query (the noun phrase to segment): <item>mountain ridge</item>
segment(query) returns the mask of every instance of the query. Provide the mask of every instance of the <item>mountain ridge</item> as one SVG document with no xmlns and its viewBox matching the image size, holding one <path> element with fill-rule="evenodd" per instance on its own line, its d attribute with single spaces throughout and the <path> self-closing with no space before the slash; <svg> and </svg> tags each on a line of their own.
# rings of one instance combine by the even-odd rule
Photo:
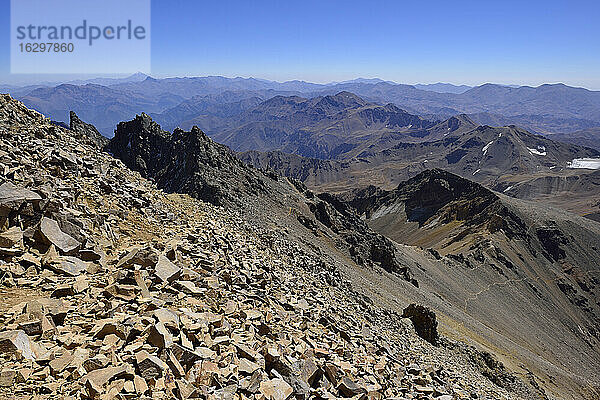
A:
<svg viewBox="0 0 600 400">
<path fill-rule="evenodd" d="M 148 78 L 142 81 L 115 84 L 108 87 L 120 94 L 112 93 L 115 98 L 128 93 L 149 105 L 158 105 L 153 109 L 149 106 L 136 108 L 134 113 L 125 115 L 127 110 L 114 110 L 120 117 L 95 115 L 77 100 L 78 93 L 62 100 L 62 105 L 48 106 L 43 100 L 19 89 L 19 98 L 55 120 L 66 120 L 63 110 L 72 110 L 100 127 L 100 131 L 109 136 L 118 122 L 141 112 L 162 112 L 194 96 L 217 94 L 224 91 L 276 91 L 290 95 L 299 95 L 310 97 L 332 94 L 345 90 L 355 93 L 369 101 L 386 104 L 390 102 L 413 113 L 436 119 L 445 119 L 453 115 L 464 113 L 470 114 L 485 113 L 495 114 L 518 121 L 525 121 L 522 116 L 527 116 L 527 128 L 542 132 L 558 133 L 571 131 L 566 121 L 576 122 L 577 126 L 573 130 L 590 128 L 589 124 L 600 124 L 600 92 L 558 84 L 533 87 L 524 86 L 515 88 L 501 85 L 487 84 L 472 88 L 463 93 L 439 93 L 419 89 L 411 85 L 382 82 L 369 83 L 357 82 L 338 83 L 333 85 L 311 83 L 299 81 L 290 81 L 282 83 L 248 78 L 195 77 L 191 78 L 168 78 L 162 79 Z M 156 97 L 163 97 L 163 102 L 157 102 Z"/>
</svg>

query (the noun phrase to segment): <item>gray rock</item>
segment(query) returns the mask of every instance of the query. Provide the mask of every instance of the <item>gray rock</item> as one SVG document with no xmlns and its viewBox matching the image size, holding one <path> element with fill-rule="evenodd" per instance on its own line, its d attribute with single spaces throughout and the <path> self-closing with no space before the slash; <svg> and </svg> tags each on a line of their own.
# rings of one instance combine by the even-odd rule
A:
<svg viewBox="0 0 600 400">
<path fill-rule="evenodd" d="M 100 148 L 103 148 L 109 141 L 109 139 L 100 134 L 94 125 L 84 122 L 78 117 L 74 111 L 70 111 L 70 119 L 69 126 L 70 130 L 77 134 L 79 138 L 84 138 L 88 140 L 93 143 Z"/>
<path fill-rule="evenodd" d="M 7 216 L 10 211 L 19 209 L 24 202 L 41 200 L 41 196 L 27 189 L 18 187 L 9 182 L 4 182 L 0 187 L 0 216 Z"/>
<path fill-rule="evenodd" d="M 135 355 L 138 370 L 141 377 L 147 380 L 163 376 L 164 372 L 167 368 L 167 365 L 161 360 L 157 356 L 150 355 L 147 351 L 143 350 L 139 352 Z"/>
<path fill-rule="evenodd" d="M 340 393 L 345 397 L 353 397 L 361 394 L 366 392 L 366 390 L 358 385 L 347 377 L 343 377 L 340 382 L 337 388 Z"/>
<path fill-rule="evenodd" d="M 81 245 L 76 239 L 65 233 L 61 230 L 58 224 L 55 220 L 45 217 L 43 217 L 40 223 L 40 232 L 43 238 L 46 240 L 47 244 L 52 244 L 62 253 L 67 255 L 76 253 Z"/>
<path fill-rule="evenodd" d="M 24 358 L 28 360 L 35 360 L 36 358 L 32 348 L 32 345 L 28 336 L 21 330 L 8 331 L 0 332 L 0 353 L 19 353 Z"/>
<path fill-rule="evenodd" d="M 75 257 L 67 256 L 60 256 L 43 265 L 57 273 L 69 276 L 77 276 L 87 271 L 87 264 L 81 260 Z"/>
<path fill-rule="evenodd" d="M 166 282 L 170 283 L 178 279 L 181 275 L 182 270 L 170 261 L 166 256 L 160 255 L 156 264 L 155 269 L 155 274 L 162 282 Z"/>
<path fill-rule="evenodd" d="M 19 227 L 15 226 L 8 229 L 7 231 L 0 233 L 0 247 L 9 248 L 15 246 L 22 247 L 23 243 L 23 231 Z"/>
<path fill-rule="evenodd" d="M 431 343 L 435 345 L 438 341 L 437 322 L 435 313 L 426 307 L 415 304 L 411 304 L 403 310 L 403 318 L 409 318 L 413 323 L 416 331 L 419 336 Z"/>
</svg>

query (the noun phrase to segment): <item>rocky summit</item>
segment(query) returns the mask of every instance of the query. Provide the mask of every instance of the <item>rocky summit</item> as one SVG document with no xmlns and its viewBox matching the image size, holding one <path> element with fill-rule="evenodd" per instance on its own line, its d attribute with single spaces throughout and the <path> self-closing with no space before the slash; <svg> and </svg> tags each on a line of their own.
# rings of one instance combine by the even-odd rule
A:
<svg viewBox="0 0 600 400">
<path fill-rule="evenodd" d="M 592 371 L 580 378 L 565 375 L 533 347 L 526 366 L 509 368 L 499 358 L 503 348 L 485 344 L 485 334 L 468 342 L 445 335 L 449 320 L 436 312 L 436 302 L 422 303 L 435 295 L 420 288 L 427 265 L 456 269 L 460 258 L 394 242 L 373 230 L 349 202 L 327 194 L 315 195 L 300 183 L 244 166 L 224 147 L 215 144 L 199 130 L 166 132 L 144 115 L 120 125 L 113 140 L 103 152 L 79 122 L 67 130 L 3 94 L 0 105 L 0 399 L 249 399 L 272 400 L 303 399 L 534 399 L 557 398 L 597 398 L 599 385 Z M 574 262 L 564 240 L 573 240 L 560 229 L 568 223 L 561 219 L 540 234 L 538 243 L 548 243 L 546 258 Z M 378 279 L 394 285 L 395 294 L 385 296 Z M 564 288 L 577 303 L 579 288 Z M 571 324 L 573 336 L 590 326 Z M 588 365 L 593 367 L 594 350 L 590 347 Z M 469 326 L 454 330 L 468 335 Z M 589 229 L 590 239 L 596 238 L 594 228 Z M 486 307 L 474 301 L 472 307 Z"/>
</svg>

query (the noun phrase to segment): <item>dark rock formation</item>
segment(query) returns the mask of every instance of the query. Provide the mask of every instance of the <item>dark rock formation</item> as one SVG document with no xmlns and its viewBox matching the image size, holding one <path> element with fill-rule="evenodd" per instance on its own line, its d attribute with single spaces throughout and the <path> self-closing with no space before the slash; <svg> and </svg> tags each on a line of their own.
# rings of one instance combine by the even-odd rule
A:
<svg viewBox="0 0 600 400">
<path fill-rule="evenodd" d="M 99 133 L 95 126 L 91 124 L 84 122 L 78 117 L 74 111 L 70 111 L 70 120 L 69 129 L 78 135 L 79 138 L 84 139 L 88 139 L 99 147 L 102 148 L 108 143 L 109 139 Z"/>
<path fill-rule="evenodd" d="M 354 261 L 361 265 L 366 265 L 369 261 L 376 262 L 387 271 L 399 274 L 407 281 L 418 287 L 418 283 L 413 277 L 408 267 L 400 264 L 396 256 L 396 249 L 393 243 L 383 235 L 373 232 L 364 221 L 359 218 L 351 207 L 331 194 L 321 193 L 309 205 L 317 220 L 337 233 L 350 245 L 350 253 Z"/>
<path fill-rule="evenodd" d="M 554 227 L 541 227 L 536 230 L 537 236 L 548 258 L 553 261 L 558 261 L 565 258 L 566 254 L 564 250 L 561 246 L 568 244 L 568 240 L 558 228 Z"/>
<path fill-rule="evenodd" d="M 243 195 L 256 195 L 265 191 L 264 177 L 254 173 L 233 155 L 228 148 L 212 141 L 198 127 L 193 127 L 190 133 L 177 128 L 172 135 L 165 131 L 146 114 L 143 113 L 131 121 L 119 123 L 114 137 L 107 147 L 108 151 L 121 160 L 129 167 L 156 182 L 158 186 L 169 192 L 185 193 L 215 205 L 241 204 Z"/>
<path fill-rule="evenodd" d="M 430 343 L 436 345 L 438 341 L 437 322 L 435 313 L 426 307 L 412 303 L 404 309 L 402 317 L 409 318 L 412 322 L 418 335 Z"/>
</svg>

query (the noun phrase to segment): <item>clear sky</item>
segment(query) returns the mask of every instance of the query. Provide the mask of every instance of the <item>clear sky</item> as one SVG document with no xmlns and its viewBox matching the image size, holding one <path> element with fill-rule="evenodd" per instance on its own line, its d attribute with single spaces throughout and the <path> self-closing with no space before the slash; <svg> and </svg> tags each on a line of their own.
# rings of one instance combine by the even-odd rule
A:
<svg viewBox="0 0 600 400">
<path fill-rule="evenodd" d="M 152 76 L 196 76 L 213 75 L 255 77 L 282 81 L 296 79 L 317 82 L 339 81 L 361 77 L 377 77 L 402 83 L 429 83 L 438 81 L 473 85 L 487 82 L 535 85 L 558 82 L 600 90 L 600 1 L 398 1 L 311 1 L 209 1 L 153 0 L 152 5 Z M 9 75 L 9 0 L 0 0 L 0 83 L 57 77 Z"/>
</svg>

